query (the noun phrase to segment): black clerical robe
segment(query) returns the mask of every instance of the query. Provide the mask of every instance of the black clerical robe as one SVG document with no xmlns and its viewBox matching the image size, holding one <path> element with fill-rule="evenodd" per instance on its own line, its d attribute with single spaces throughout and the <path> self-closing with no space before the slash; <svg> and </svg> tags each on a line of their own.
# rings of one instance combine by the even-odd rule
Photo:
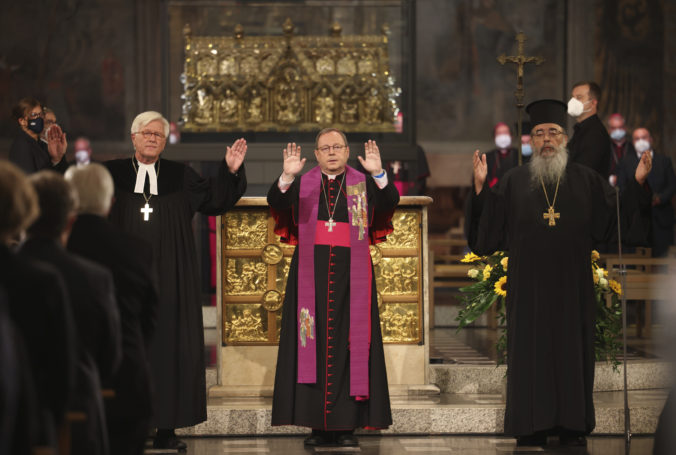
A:
<svg viewBox="0 0 676 455">
<path fill-rule="evenodd" d="M 570 161 L 578 163 L 590 167 L 607 179 L 610 171 L 611 153 L 610 149 L 611 141 L 608 132 L 599 117 L 595 114 L 581 122 L 574 124 L 574 133 L 567 145 L 570 153 Z"/>
<path fill-rule="evenodd" d="M 350 395 L 349 341 L 350 319 L 350 247 L 314 245 L 316 363 L 317 371 L 315 384 L 302 384 L 297 382 L 297 342 L 298 247 L 294 253 L 289 271 L 283 308 L 272 412 L 272 425 L 295 425 L 324 430 L 351 430 L 362 427 L 375 428 L 387 428 L 392 422 L 377 298 L 375 277 L 371 281 L 371 341 L 369 353 L 369 398 L 360 402 Z M 399 200 L 398 190 L 390 181 L 382 190 L 378 188 L 372 177 L 366 176 L 369 228 L 372 239 L 384 240 L 384 234 L 388 233 L 389 220 Z M 268 202 L 277 220 L 276 231 L 282 234 L 283 240 L 292 241 L 298 237 L 298 211 L 300 179 L 298 177 L 284 194 L 280 191 L 276 181 L 268 191 Z M 328 208 L 335 211 L 333 218 L 337 222 L 349 222 L 345 185 L 338 191 L 345 176 L 344 172 L 331 181 L 323 174 L 322 179 L 328 199 L 328 206 L 324 193 L 320 196 L 317 220 L 329 220 Z"/>
<path fill-rule="evenodd" d="M 246 179 L 243 165 L 236 175 L 230 173 L 225 162 L 221 164 L 217 178 L 210 179 L 202 178 L 189 166 L 162 158 L 155 164 L 158 177 L 158 195 L 150 196 L 149 203 L 153 210 L 146 222 L 140 210 L 146 203 L 142 194 L 134 193 L 137 163 L 129 158 L 105 162 L 115 181 L 115 201 L 110 214 L 110 221 L 124 231 L 144 239 L 152 246 L 154 262 L 159 282 L 159 303 L 157 327 L 149 352 L 154 389 L 154 414 L 153 425 L 158 428 L 172 428 L 190 426 L 206 420 L 206 391 L 203 328 L 198 266 L 191 220 L 197 211 L 207 215 L 221 215 L 235 204 L 246 190 Z M 150 194 L 146 188 L 146 197 Z"/>
<path fill-rule="evenodd" d="M 592 397 L 595 359 L 594 348 L 596 306 L 590 260 L 593 242 L 614 242 L 617 233 L 615 192 L 597 173 L 582 165 L 569 163 L 560 184 L 554 208 L 560 216 L 551 227 L 543 216 L 548 207 L 542 185 L 530 183 L 530 167 L 522 166 L 514 169 L 504 176 L 495 190 L 485 187 L 478 196 L 473 191 L 468 205 L 466 230 L 470 248 L 478 255 L 490 254 L 497 250 L 507 250 L 509 255 L 506 302 L 508 350 L 507 397 L 504 433 L 518 436 L 558 427 L 574 431 L 591 432 L 596 424 Z M 631 243 L 644 243 L 648 229 L 650 196 L 634 181 L 622 198 L 622 239 Z M 555 184 L 547 187 L 550 202 L 554 198 Z"/>
</svg>

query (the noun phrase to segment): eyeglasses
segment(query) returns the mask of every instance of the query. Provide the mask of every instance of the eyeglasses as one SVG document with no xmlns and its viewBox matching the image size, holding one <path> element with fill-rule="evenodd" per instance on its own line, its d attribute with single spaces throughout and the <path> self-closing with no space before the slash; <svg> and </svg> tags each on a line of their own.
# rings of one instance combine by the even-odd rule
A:
<svg viewBox="0 0 676 455">
<path fill-rule="evenodd" d="M 346 145 L 335 144 L 332 146 L 325 146 L 318 148 L 319 151 L 323 153 L 328 153 L 331 149 L 335 152 L 339 152 L 346 148 Z"/>
<path fill-rule="evenodd" d="M 142 135 L 144 139 L 149 139 L 153 137 L 157 140 L 163 140 L 166 138 L 163 134 L 155 132 L 149 131 L 140 131 L 142 132 L 137 133 Z"/>
<path fill-rule="evenodd" d="M 532 135 L 533 136 L 538 138 L 539 139 L 543 138 L 547 135 L 555 139 L 564 134 L 564 132 L 563 131 L 552 128 L 546 131 L 541 129 L 535 131 Z"/>
<path fill-rule="evenodd" d="M 32 120 L 36 119 L 41 117 L 44 118 L 44 113 L 42 112 L 33 112 L 29 114 L 28 113 L 27 117 Z"/>
</svg>

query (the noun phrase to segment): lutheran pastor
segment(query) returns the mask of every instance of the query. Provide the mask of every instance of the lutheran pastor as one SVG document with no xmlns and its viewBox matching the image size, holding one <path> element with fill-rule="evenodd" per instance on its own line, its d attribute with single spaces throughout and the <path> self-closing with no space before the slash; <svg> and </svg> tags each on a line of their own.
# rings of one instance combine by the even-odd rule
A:
<svg viewBox="0 0 676 455">
<path fill-rule="evenodd" d="M 105 162 L 114 180 L 116 200 L 111 210 L 110 220 L 124 231 L 146 240 L 152 247 L 160 293 L 157 329 L 149 350 L 150 363 L 154 386 L 154 426 L 159 429 L 154 444 L 155 448 L 184 450 L 186 444 L 176 438 L 174 428 L 194 425 L 206 419 L 206 388 L 204 370 L 204 345 L 198 267 L 191 223 L 194 214 L 198 212 L 208 215 L 221 215 L 236 204 L 247 188 L 243 162 L 247 148 L 245 139 L 240 139 L 227 149 L 216 178 L 202 178 L 189 166 L 161 158 L 170 129 L 168 121 L 158 112 L 148 111 L 138 115 L 132 123 L 131 137 L 135 152 L 133 157 Z"/>
<path fill-rule="evenodd" d="M 306 161 L 296 144 L 288 144 L 284 152 L 283 173 L 268 191 L 268 202 L 276 222 L 275 232 L 287 243 L 298 245 L 291 262 L 284 303 L 273 400 L 272 425 L 297 425 L 313 428 L 312 435 L 305 440 L 306 446 L 335 444 L 346 446 L 358 445 L 352 431 L 357 428 L 387 428 L 392 422 L 375 282 L 368 244 L 382 242 L 392 230 L 391 217 L 399 201 L 398 192 L 383 170 L 379 150 L 374 140 L 365 143 L 365 157 L 358 157 L 362 167 L 371 175 L 365 175 L 347 165 L 349 149 L 345 135 L 337 129 L 324 129 L 316 137 L 315 156 L 319 165 L 296 179 Z"/>
</svg>

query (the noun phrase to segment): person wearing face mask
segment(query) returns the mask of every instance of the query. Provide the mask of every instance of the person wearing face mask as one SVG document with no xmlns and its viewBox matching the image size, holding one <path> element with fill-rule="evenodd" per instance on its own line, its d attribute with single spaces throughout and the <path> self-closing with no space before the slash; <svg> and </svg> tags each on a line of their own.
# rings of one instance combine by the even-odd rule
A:
<svg viewBox="0 0 676 455">
<path fill-rule="evenodd" d="M 619 164 L 626 155 L 635 153 L 632 143 L 627 137 L 627 131 L 624 117 L 618 113 L 613 113 L 608 119 L 608 130 L 611 140 L 611 157 L 609 174 L 609 181 L 612 186 L 616 186 L 617 182 L 617 168 Z"/>
<path fill-rule="evenodd" d="M 512 146 L 512 136 L 509 127 L 506 123 L 500 122 L 495 125 L 494 130 L 494 141 L 496 148 L 487 153 L 488 179 L 488 183 L 491 188 L 496 185 L 502 176 L 508 171 L 518 165 L 518 150 Z"/>
<path fill-rule="evenodd" d="M 80 166 L 88 165 L 92 162 L 91 158 L 92 152 L 91 144 L 88 138 L 84 137 L 79 137 L 75 140 L 74 147 L 75 151 L 74 156 L 75 160 L 73 164 Z"/>
<path fill-rule="evenodd" d="M 574 84 L 572 91 L 572 96 L 568 103 L 568 114 L 575 119 L 574 133 L 568 144 L 568 148 L 570 155 L 570 160 L 592 168 L 608 180 L 610 161 L 610 138 L 602 122 L 597 114 L 598 104 L 601 98 L 601 89 L 594 81 L 585 81 Z"/>
<path fill-rule="evenodd" d="M 635 171 L 643 153 L 651 154 L 653 164 L 652 169 L 647 178 L 646 185 L 652 193 L 652 204 L 651 215 L 652 227 L 651 231 L 652 237 L 652 257 L 661 257 L 666 255 L 670 245 L 674 244 L 674 215 L 671 201 L 676 192 L 676 178 L 670 157 L 661 153 L 656 153 L 653 149 L 653 140 L 648 129 L 641 127 L 634 130 L 632 136 L 634 152 L 625 156 L 618 166 L 618 185 L 621 191 L 625 189 L 631 173 Z"/>
<path fill-rule="evenodd" d="M 9 160 L 28 174 L 44 169 L 51 169 L 62 173 L 66 170 L 68 165 L 64 157 L 67 146 L 66 135 L 56 123 L 50 128 L 47 137 L 47 144 L 39 139 L 45 127 L 45 116 L 41 103 L 33 98 L 27 97 L 22 99 L 13 107 L 12 114 L 21 129 L 10 148 Z"/>
<path fill-rule="evenodd" d="M 532 155 L 531 136 L 532 124 L 528 121 L 522 121 L 521 147 L 522 161 L 523 164 L 527 164 L 529 162 Z M 518 131 L 518 121 L 515 125 L 515 130 Z"/>
</svg>

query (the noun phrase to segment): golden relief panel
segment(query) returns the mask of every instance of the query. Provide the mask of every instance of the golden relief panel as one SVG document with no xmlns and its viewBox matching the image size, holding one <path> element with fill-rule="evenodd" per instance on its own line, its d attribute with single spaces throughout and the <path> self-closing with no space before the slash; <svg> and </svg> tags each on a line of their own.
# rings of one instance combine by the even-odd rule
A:
<svg viewBox="0 0 676 455">
<path fill-rule="evenodd" d="M 267 244 L 268 230 L 268 210 L 249 211 L 239 210 L 233 210 L 225 214 L 225 238 L 224 240 L 226 249 L 254 249 L 263 248 Z"/>
<path fill-rule="evenodd" d="M 260 304 L 225 304 L 224 327 L 224 338 L 226 342 L 267 342 L 268 324 L 267 312 L 262 308 Z"/>
<path fill-rule="evenodd" d="M 291 262 L 291 257 L 284 257 L 277 265 L 276 290 L 282 294 L 285 294 L 286 290 L 286 286 Z"/>
<path fill-rule="evenodd" d="M 387 241 L 377 245 L 382 249 L 393 248 L 418 248 L 419 230 L 419 216 L 417 212 L 413 210 L 397 210 L 394 214 L 392 220 L 394 231 L 387 236 Z"/>
<path fill-rule="evenodd" d="M 395 132 L 401 89 L 396 86 L 390 67 L 388 51 L 388 31 L 385 26 L 379 34 L 342 36 L 340 27 L 332 26 L 332 36 L 294 36 L 294 25 L 287 18 L 283 36 L 246 36 L 242 27 L 237 27 L 233 36 L 193 36 L 189 26 L 184 27 L 184 71 L 180 77 L 183 85 L 181 129 L 188 132 L 239 131 L 315 131 L 329 124 L 344 131 Z M 253 86 L 258 86 L 258 94 L 254 94 L 248 89 Z M 252 105 L 253 112 L 247 112 Z"/>
<path fill-rule="evenodd" d="M 375 270 L 376 282 L 378 291 L 384 295 L 416 295 L 418 292 L 418 257 L 383 257 L 379 264 L 374 266 Z"/>
<path fill-rule="evenodd" d="M 267 288 L 267 276 L 268 266 L 259 258 L 227 258 L 225 269 L 225 288 L 224 290 L 227 295 L 254 295 L 266 293 Z"/>
<path fill-rule="evenodd" d="M 384 342 L 412 342 L 419 341 L 420 337 L 420 323 L 418 313 L 418 303 L 387 303 L 382 305 L 380 312 L 380 318 L 381 330 Z"/>
</svg>

